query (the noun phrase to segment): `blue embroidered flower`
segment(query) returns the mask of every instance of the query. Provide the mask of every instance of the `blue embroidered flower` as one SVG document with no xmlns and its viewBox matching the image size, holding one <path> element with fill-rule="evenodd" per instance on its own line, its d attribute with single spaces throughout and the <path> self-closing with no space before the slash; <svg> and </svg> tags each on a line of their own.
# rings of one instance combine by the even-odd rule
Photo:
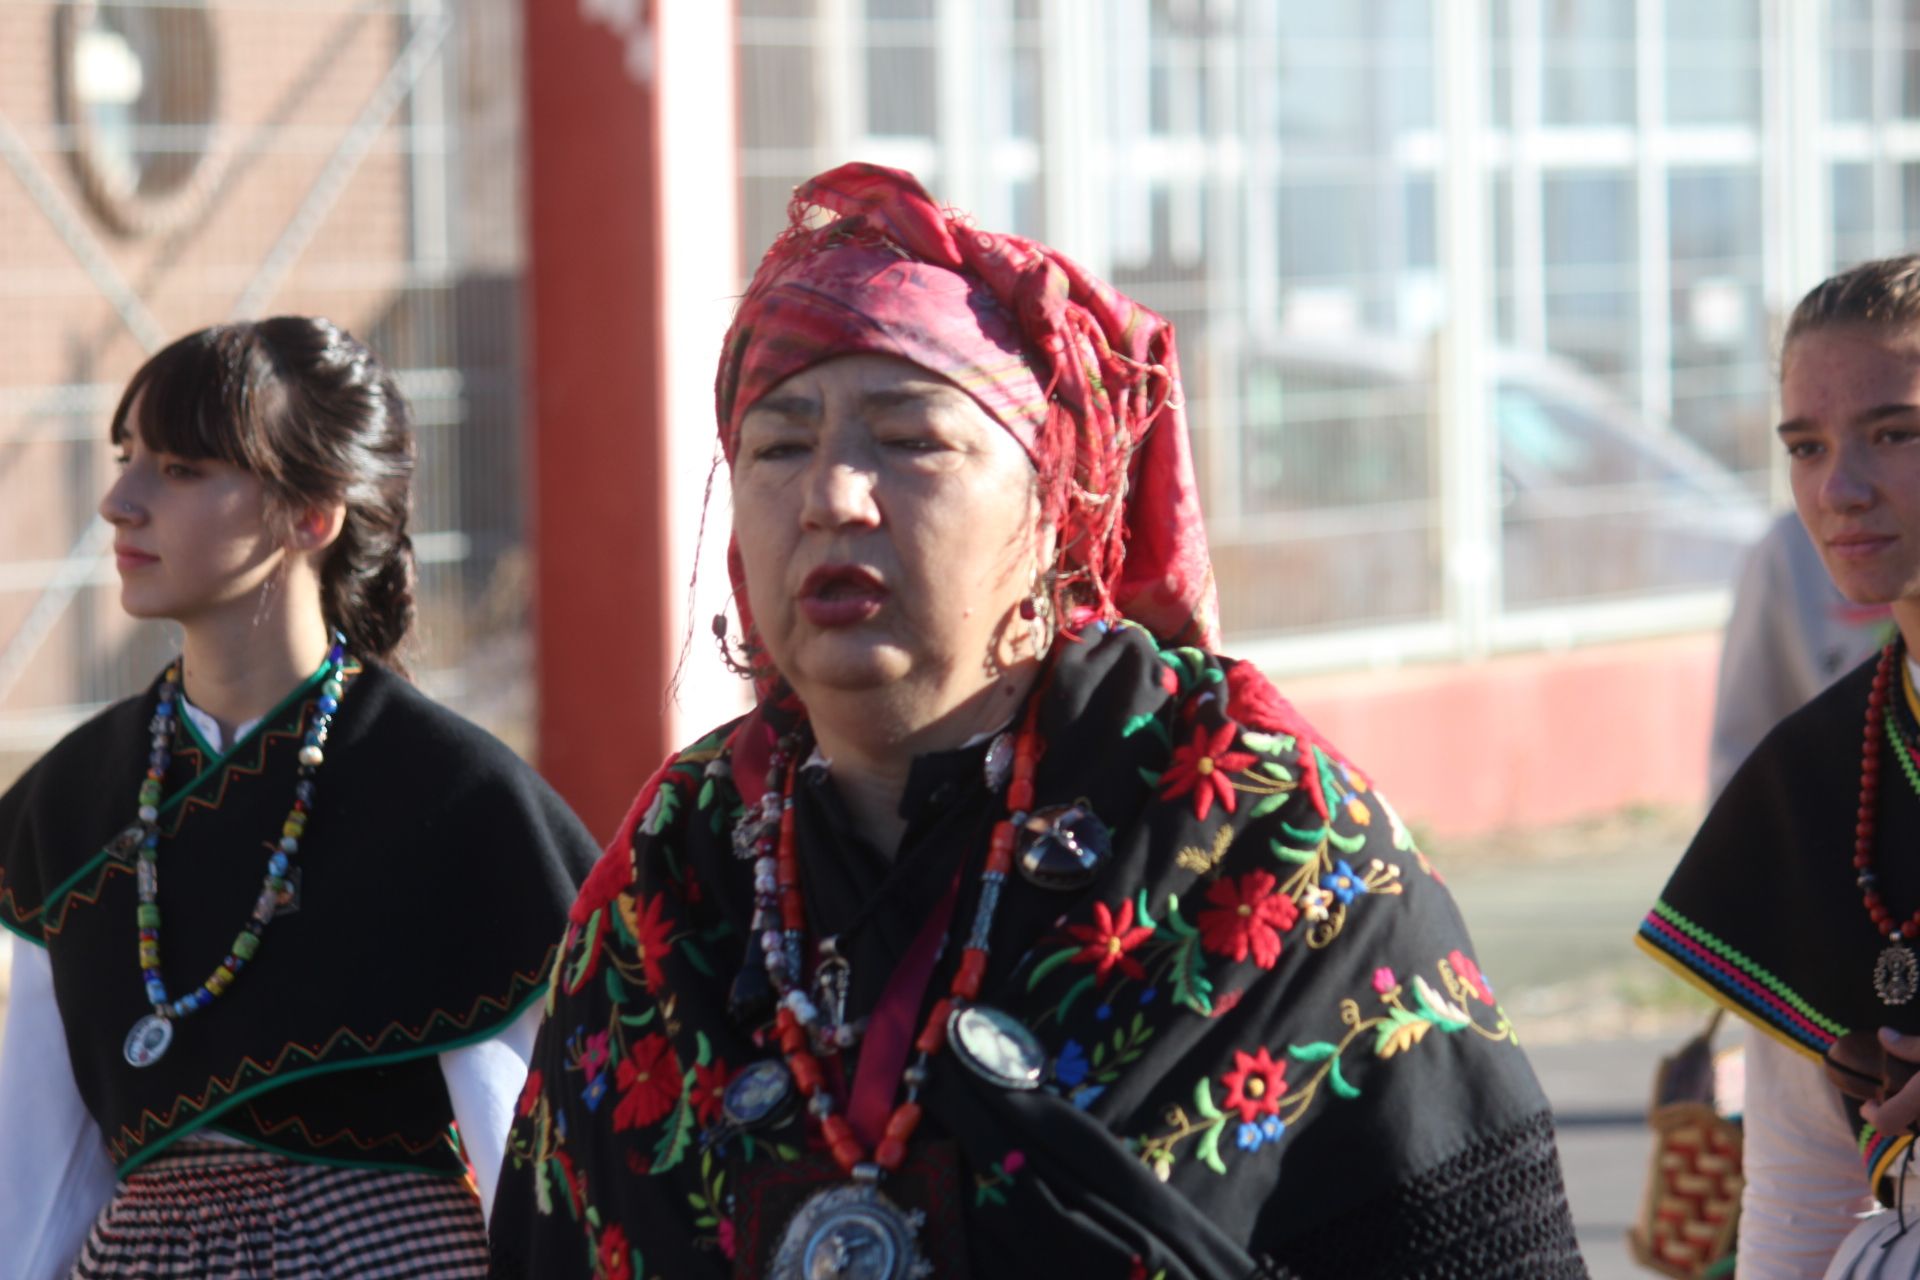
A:
<svg viewBox="0 0 1920 1280">
<path fill-rule="evenodd" d="M 1084 1111 L 1090 1108 L 1106 1091 L 1106 1087 L 1099 1085 L 1083 1085 L 1072 1090 L 1069 1099 L 1077 1108 Z"/>
<path fill-rule="evenodd" d="M 1342 904 L 1350 904 L 1356 896 L 1367 892 L 1365 884 L 1344 859 L 1337 859 L 1332 871 L 1320 878 L 1320 885 L 1339 899 Z"/>
<path fill-rule="evenodd" d="M 1238 1127 L 1236 1135 L 1237 1145 L 1242 1149 L 1250 1152 L 1258 1149 L 1266 1139 L 1260 1125 L 1250 1122 L 1243 1122 Z"/>
<path fill-rule="evenodd" d="M 1076 1040 L 1068 1040 L 1057 1057 L 1054 1068 L 1054 1077 L 1062 1085 L 1070 1089 L 1082 1083 L 1090 1072 L 1090 1065 L 1085 1048 Z"/>
<path fill-rule="evenodd" d="M 1110 1019 L 1112 1015 L 1111 1005 L 1103 1003 L 1095 1009 L 1095 1015 L 1098 1020 L 1105 1021 Z"/>
<path fill-rule="evenodd" d="M 1268 1116 L 1260 1122 L 1260 1128 L 1263 1139 L 1267 1142 L 1276 1142 L 1285 1134 L 1286 1125 L 1276 1116 Z"/>
<path fill-rule="evenodd" d="M 582 1096 L 589 1111 L 595 1111 L 607 1093 L 612 1076 L 612 1072 L 602 1072 L 592 1080 L 584 1091 Z"/>
<path fill-rule="evenodd" d="M 1157 988 L 1152 986 L 1145 986 L 1138 995 L 1138 1001 L 1140 1005 L 1144 1006 L 1152 1003 L 1157 996 Z"/>
</svg>

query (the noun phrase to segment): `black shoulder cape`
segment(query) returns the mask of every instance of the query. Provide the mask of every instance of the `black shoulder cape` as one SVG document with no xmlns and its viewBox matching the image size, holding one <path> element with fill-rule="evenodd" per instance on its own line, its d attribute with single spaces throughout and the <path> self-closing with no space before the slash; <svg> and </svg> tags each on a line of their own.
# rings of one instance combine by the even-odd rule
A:
<svg viewBox="0 0 1920 1280">
<path fill-rule="evenodd" d="M 173 1043 L 158 1063 L 136 1070 L 123 1057 L 126 1033 L 149 1010 L 138 963 L 134 859 L 113 840 L 134 821 L 135 795 L 146 768 L 156 689 L 111 707 L 61 740 L 0 799 L 0 924 L 47 950 L 77 1083 L 122 1176 L 206 1124 L 299 1159 L 453 1173 L 463 1167 L 449 1128 L 453 1112 L 433 1056 L 495 1034 L 543 990 L 567 906 L 596 851 L 586 830 L 553 792 L 500 742 L 372 664 L 350 682 L 331 733 L 289 900 L 267 930 L 255 959 L 212 1006 L 176 1022 Z M 163 975 L 173 996 L 193 990 L 221 960 L 260 892 L 266 861 L 292 802 L 298 749 L 319 692 L 316 674 L 218 759 L 182 723 L 164 787 L 158 867 Z"/>
<path fill-rule="evenodd" d="M 1124 625 L 1066 645 L 1043 702 L 1036 807 L 1085 799 L 1114 832 L 1114 853 L 1092 886 L 1065 894 L 1010 877 L 1001 896 L 981 1002 L 1013 1014 L 1038 1035 L 1050 1059 L 1041 1089 L 1009 1092 L 970 1072 L 949 1049 L 932 1060 L 914 1152 L 948 1151 L 919 1182 L 890 1182 L 904 1201 L 932 1210 L 925 1243 L 938 1277 L 1101 1277 L 1136 1280 L 1265 1277 L 1583 1277 L 1561 1186 L 1546 1104 L 1441 882 L 1391 809 L 1359 772 L 1319 741 L 1254 669 L 1190 649 L 1162 649 L 1141 629 Z M 751 909 L 751 864 L 733 855 L 751 720 L 715 732 L 662 766 L 576 904 L 494 1210 L 495 1277 L 633 1279 L 750 1276 L 784 1229 L 782 1184 L 817 1187 L 818 1127 L 802 1114 L 744 1133 L 723 1122 L 722 1090 L 741 1069 L 777 1055 L 726 1013 Z M 855 1015 L 908 946 L 933 898 L 960 872 L 956 932 L 971 919 L 988 832 L 1005 800 L 978 781 L 960 784 L 947 841 L 908 839 L 884 877 L 882 910 L 832 889 L 861 860 L 813 797 L 796 797 L 797 831 L 813 932 L 853 930 Z M 892 893 L 916 859 L 952 855 L 918 877 L 936 890 Z M 945 993 L 958 945 L 937 968 L 925 1003 Z"/>
<path fill-rule="evenodd" d="M 1865 715 L 1876 659 L 1866 662 L 1778 725 L 1743 764 L 1715 805 L 1638 932 L 1637 944 L 1716 1000 L 1784 1043 L 1816 1059 L 1847 1031 L 1888 1025 L 1908 1033 L 1920 1031 L 1920 1000 L 1889 1008 L 1874 992 L 1873 970 L 1886 943 L 1868 916 L 1852 865 Z M 1887 905 L 1902 920 L 1920 905 L 1920 860 L 1910 856 L 1920 838 L 1920 804 L 1894 755 L 1898 748 L 1883 736 L 1876 829 L 1876 869 Z M 1913 1138 L 1879 1133 L 1849 1104 L 1870 1182 L 1876 1189 Z"/>
</svg>

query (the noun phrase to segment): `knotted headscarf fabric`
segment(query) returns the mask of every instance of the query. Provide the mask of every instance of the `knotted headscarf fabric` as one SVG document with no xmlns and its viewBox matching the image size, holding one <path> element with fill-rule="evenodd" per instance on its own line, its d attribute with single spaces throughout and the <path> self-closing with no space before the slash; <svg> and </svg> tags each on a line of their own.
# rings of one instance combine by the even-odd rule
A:
<svg viewBox="0 0 1920 1280">
<path fill-rule="evenodd" d="M 787 227 L 765 254 L 729 329 L 716 381 L 717 418 L 724 455 L 732 465 L 741 417 L 757 400 L 793 374 L 839 355 L 878 354 L 903 358 L 946 377 L 972 395 L 1025 449 L 1037 472 L 1042 520 L 1056 532 L 1059 550 L 1051 587 L 1058 625 L 1069 630 L 1122 617 L 1138 621 L 1163 641 L 1217 647 L 1215 592 L 1196 487 L 1171 324 L 1046 246 L 1015 235 L 984 232 L 937 205 L 914 177 L 899 170 L 855 162 L 822 174 L 796 188 Z M 729 553 L 738 606 L 746 615 L 746 593 L 737 549 Z"/>
</svg>

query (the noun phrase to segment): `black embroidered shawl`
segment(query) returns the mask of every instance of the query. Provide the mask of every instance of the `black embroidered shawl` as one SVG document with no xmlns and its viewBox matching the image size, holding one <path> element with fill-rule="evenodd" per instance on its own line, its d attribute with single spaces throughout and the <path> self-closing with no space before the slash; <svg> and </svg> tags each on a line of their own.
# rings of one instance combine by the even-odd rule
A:
<svg viewBox="0 0 1920 1280">
<path fill-rule="evenodd" d="M 952 1144 L 959 1161 L 933 1217 L 961 1216 L 934 1259 L 940 1277 L 1526 1276 L 1582 1276 L 1543 1099 L 1441 882 L 1386 802 L 1306 727 L 1253 668 L 1187 649 L 1160 650 L 1145 631 L 1127 624 L 1067 646 L 1042 707 L 1037 806 L 1086 799 L 1115 832 L 1115 854 L 1093 887 L 1064 895 L 1010 879 L 997 915 L 982 1001 L 1018 1015 L 1051 1055 L 1043 1089 L 1010 1093 L 977 1078 L 948 1051 L 933 1061 L 916 1148 Z M 640 1280 L 747 1274 L 746 1258 L 785 1225 L 750 1213 L 742 1182 L 812 1158 L 818 1127 L 799 1117 L 769 1131 L 729 1135 L 719 1123 L 723 1084 L 745 1065 L 773 1056 L 725 1013 L 751 907 L 751 869 L 728 846 L 741 807 L 725 728 L 677 755 L 644 789 L 628 824 L 576 903 L 494 1213 L 495 1276 Z M 795 803 L 812 928 L 853 929 L 856 1015 L 898 958 L 956 869 L 964 870 L 956 930 L 972 917 L 975 879 L 1002 799 L 977 781 L 948 796 L 945 837 L 909 834 L 895 866 L 862 872 L 867 855 L 836 846 L 830 805 L 802 793 Z M 945 991 L 957 945 L 935 973 L 928 1001 Z"/>
<path fill-rule="evenodd" d="M 302 1159 L 453 1173 L 463 1168 L 449 1132 L 452 1108 L 433 1056 L 496 1033 L 543 990 L 566 905 L 595 854 L 589 835 L 556 795 L 502 744 L 375 665 L 351 680 L 330 737 L 290 901 L 267 929 L 256 958 L 213 1005 L 176 1023 L 173 1044 L 157 1064 L 135 1070 L 122 1057 L 126 1033 L 149 1010 L 137 961 L 133 857 L 108 846 L 133 820 L 134 797 L 146 767 L 155 689 L 111 707 L 58 743 L 0 799 L 0 923 L 48 951 L 77 1084 L 122 1175 L 204 1124 Z M 163 974 L 172 995 L 188 993 L 220 962 L 259 894 L 267 858 L 292 802 L 297 752 L 319 692 L 316 674 L 217 760 L 184 724 L 176 733 L 162 811 L 158 868 Z"/>
<path fill-rule="evenodd" d="M 1872 988 L 1875 963 L 1886 943 L 1868 917 L 1852 864 L 1864 721 L 1876 656 L 1776 726 L 1741 767 L 1715 805 L 1637 934 L 1640 947 L 1732 1010 L 1795 1049 L 1817 1059 L 1847 1031 L 1889 1025 L 1908 1033 L 1920 1031 L 1920 1000 L 1895 1009 L 1883 1003 Z M 1920 902 L 1920 809 L 1891 742 L 1883 736 L 1876 834 L 1876 869 L 1889 910 L 1905 920 Z M 1856 1103 L 1848 1103 L 1870 1184 L 1877 1191 L 1913 1138 L 1882 1134 L 1859 1117 Z"/>
</svg>

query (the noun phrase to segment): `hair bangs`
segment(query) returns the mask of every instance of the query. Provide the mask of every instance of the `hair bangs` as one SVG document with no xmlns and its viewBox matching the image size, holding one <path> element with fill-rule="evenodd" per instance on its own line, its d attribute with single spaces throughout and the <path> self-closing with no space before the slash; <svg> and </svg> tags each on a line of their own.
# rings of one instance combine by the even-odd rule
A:
<svg viewBox="0 0 1920 1280">
<path fill-rule="evenodd" d="M 193 334 L 170 345 L 150 358 L 130 381 L 111 419 L 110 438 L 116 445 L 125 444 L 134 431 L 149 450 L 191 460 L 213 459 L 255 472 L 260 470 L 248 447 L 252 414 L 247 369 L 251 361 L 245 344 L 232 329 L 221 327 Z"/>
</svg>

